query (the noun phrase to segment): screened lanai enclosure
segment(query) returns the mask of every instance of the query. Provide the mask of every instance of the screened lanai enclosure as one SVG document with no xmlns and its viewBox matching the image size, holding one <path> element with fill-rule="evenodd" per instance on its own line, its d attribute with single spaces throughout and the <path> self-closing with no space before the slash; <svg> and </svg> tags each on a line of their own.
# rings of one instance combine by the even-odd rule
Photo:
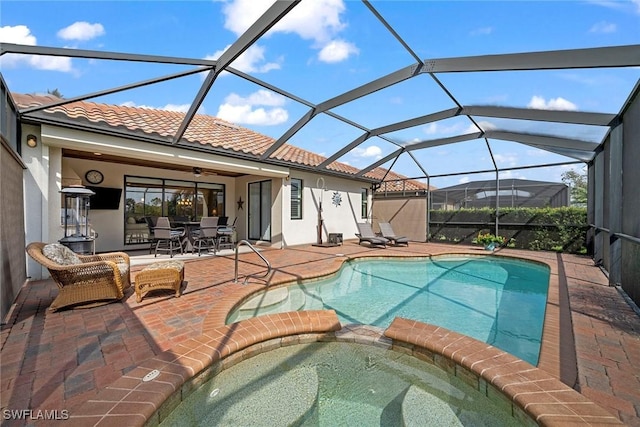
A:
<svg viewBox="0 0 640 427">
<path fill-rule="evenodd" d="M 391 170 L 407 179 L 393 184 L 424 198 L 424 209 L 405 204 L 406 216 L 421 217 L 414 223 L 426 225 L 434 204 L 448 205 L 460 184 L 472 181 L 488 182 L 484 195 L 466 196 L 452 204 L 478 202 L 500 207 L 523 200 L 525 188 L 516 192 L 508 179 L 530 179 L 559 183 L 560 172 L 572 169 L 588 171 L 588 246 L 595 261 L 608 272 L 611 285 L 620 285 L 638 304 L 640 300 L 640 79 L 640 33 L 637 26 L 631 30 L 630 44 L 607 46 L 597 39 L 556 40 L 553 44 L 537 42 L 535 33 L 523 31 L 521 39 L 505 41 L 500 49 L 489 52 L 479 37 L 460 43 L 454 18 L 460 13 L 481 14 L 482 2 L 432 2 L 350 1 L 339 4 L 354 15 L 348 31 L 367 34 L 368 44 L 357 49 L 358 59 L 347 72 L 357 75 L 357 85 L 325 64 L 304 58 L 292 66 L 302 70 L 292 78 L 264 71 L 282 66 L 273 62 L 262 68 L 247 66 L 247 57 L 280 37 L 288 39 L 287 50 L 271 53 L 273 58 L 290 58 L 292 50 L 301 49 L 306 39 L 296 25 L 322 1 L 276 1 L 246 12 L 256 18 L 226 39 L 197 40 L 206 46 L 200 57 L 184 57 L 179 47 L 152 45 L 144 52 L 110 51 L 2 42 L 0 56 L 6 61 L 11 58 L 55 58 L 74 62 L 76 69 L 97 74 L 96 64 L 114 64 L 121 72 L 104 74 L 98 87 L 79 84 L 62 88 L 65 96 L 46 105 L 11 111 L 10 92 L 31 93 L 35 77 L 21 78 L 19 70 L 3 67 L 2 141 L 19 154 L 21 125 L 56 121 L 43 113 L 47 108 L 79 101 L 119 104 L 134 98 L 138 105 L 145 105 L 145 96 L 160 95 L 165 105 L 187 103 L 182 121 L 169 138 L 154 133 L 134 136 L 164 146 L 181 146 L 198 112 L 214 113 L 216 104 L 231 107 L 240 94 L 258 93 L 274 107 L 286 106 L 286 119 L 271 128 L 245 122 L 240 124 L 272 137 L 272 143 L 260 156 L 247 151 L 219 150 L 227 156 L 255 160 L 274 165 L 288 164 L 283 144 L 302 146 L 318 154 L 318 162 L 305 161 L 295 167 L 308 171 L 369 181 L 374 189 L 383 192 Z M 581 85 L 585 97 L 579 106 L 555 95 L 562 85 Z M 522 7 L 547 7 L 550 18 L 572 20 L 575 16 L 556 16 L 554 2 L 504 2 L 505 13 L 516 3 Z M 46 80 L 48 89 L 59 87 L 56 77 L 41 69 L 39 78 Z M 375 49 L 381 41 L 393 43 L 394 49 Z M 220 23 L 211 22 L 211 33 L 221 33 Z M 550 197 L 567 197 L 559 186 Z M 356 167 L 358 172 L 346 171 L 338 162 Z M 126 72 L 134 66 L 143 68 L 143 74 Z M 376 65 L 364 70 L 364 57 Z M 427 230 L 418 230 L 416 236 L 429 237 Z M 448 31 L 448 42 L 436 42 Z M 3 206 L 3 237 L 7 222 Z M 3 194 L 9 191 L 3 174 Z M 497 214 L 494 229 L 501 228 Z M 450 194 L 437 190 L 451 187 Z M 123 16 L 122 27 L 129 23 Z"/>
</svg>

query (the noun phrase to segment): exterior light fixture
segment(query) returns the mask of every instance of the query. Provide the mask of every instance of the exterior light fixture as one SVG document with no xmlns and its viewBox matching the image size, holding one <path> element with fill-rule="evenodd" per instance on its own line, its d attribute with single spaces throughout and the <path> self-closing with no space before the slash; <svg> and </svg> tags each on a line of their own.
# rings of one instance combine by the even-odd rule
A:
<svg viewBox="0 0 640 427">
<path fill-rule="evenodd" d="M 35 135 L 31 134 L 30 133 L 27 137 L 26 142 L 29 147 L 34 148 L 37 146 L 37 138 Z"/>
<path fill-rule="evenodd" d="M 202 173 L 202 172 L 201 168 L 197 167 L 195 167 L 194 166 L 193 171 L 195 177 L 200 177 Z"/>
</svg>

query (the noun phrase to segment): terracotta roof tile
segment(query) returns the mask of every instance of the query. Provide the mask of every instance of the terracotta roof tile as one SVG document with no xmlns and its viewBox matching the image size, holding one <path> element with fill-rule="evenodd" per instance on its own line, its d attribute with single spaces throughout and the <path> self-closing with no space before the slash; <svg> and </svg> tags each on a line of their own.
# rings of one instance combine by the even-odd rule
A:
<svg viewBox="0 0 640 427">
<path fill-rule="evenodd" d="M 78 101 L 45 109 L 46 113 L 61 113 L 72 119 L 83 119 L 98 124 L 102 124 L 112 127 L 123 127 L 129 130 L 169 138 L 173 137 L 185 117 L 185 113 L 147 108 L 111 105 L 85 101 Z M 184 142 L 197 143 L 221 149 L 260 156 L 276 141 L 272 138 L 212 116 L 197 114 L 188 127 L 183 138 Z M 317 166 L 327 159 L 323 156 L 285 143 L 272 154 L 271 158 L 307 166 Z M 54 103 L 60 99 L 52 95 L 33 95 L 12 93 L 12 97 L 20 109 L 29 108 Z M 328 166 L 329 170 L 355 175 L 360 170 L 349 165 L 334 161 Z M 368 178 L 380 179 L 388 172 L 382 168 L 378 168 L 364 175 Z M 405 185 L 405 189 L 427 189 L 424 184 L 410 179 Z M 390 171 L 386 179 L 398 180 L 407 178 Z"/>
</svg>

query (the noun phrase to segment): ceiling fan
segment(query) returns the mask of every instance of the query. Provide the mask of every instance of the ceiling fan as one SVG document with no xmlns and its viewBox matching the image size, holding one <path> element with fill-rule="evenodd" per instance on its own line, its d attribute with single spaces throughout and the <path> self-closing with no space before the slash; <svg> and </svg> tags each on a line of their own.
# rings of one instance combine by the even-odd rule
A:
<svg viewBox="0 0 640 427">
<path fill-rule="evenodd" d="M 215 176 L 219 174 L 216 172 L 199 167 L 193 167 L 192 170 L 195 177 L 208 176 Z"/>
</svg>

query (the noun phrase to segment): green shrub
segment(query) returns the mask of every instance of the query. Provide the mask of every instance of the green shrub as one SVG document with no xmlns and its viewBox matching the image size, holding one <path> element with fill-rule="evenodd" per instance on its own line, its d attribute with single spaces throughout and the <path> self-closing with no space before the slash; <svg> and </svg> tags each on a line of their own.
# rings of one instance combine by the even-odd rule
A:
<svg viewBox="0 0 640 427">
<path fill-rule="evenodd" d="M 586 208 L 576 207 L 563 207 L 559 208 L 501 208 L 498 213 L 499 229 L 499 235 L 507 240 L 507 247 L 535 250 L 544 250 L 574 253 L 586 253 L 585 242 L 587 227 L 587 217 Z M 430 231 L 432 236 L 437 236 L 438 241 L 473 243 L 479 234 L 490 234 L 495 233 L 496 210 L 489 208 L 463 209 L 455 211 L 447 211 L 439 210 L 430 212 Z"/>
</svg>

